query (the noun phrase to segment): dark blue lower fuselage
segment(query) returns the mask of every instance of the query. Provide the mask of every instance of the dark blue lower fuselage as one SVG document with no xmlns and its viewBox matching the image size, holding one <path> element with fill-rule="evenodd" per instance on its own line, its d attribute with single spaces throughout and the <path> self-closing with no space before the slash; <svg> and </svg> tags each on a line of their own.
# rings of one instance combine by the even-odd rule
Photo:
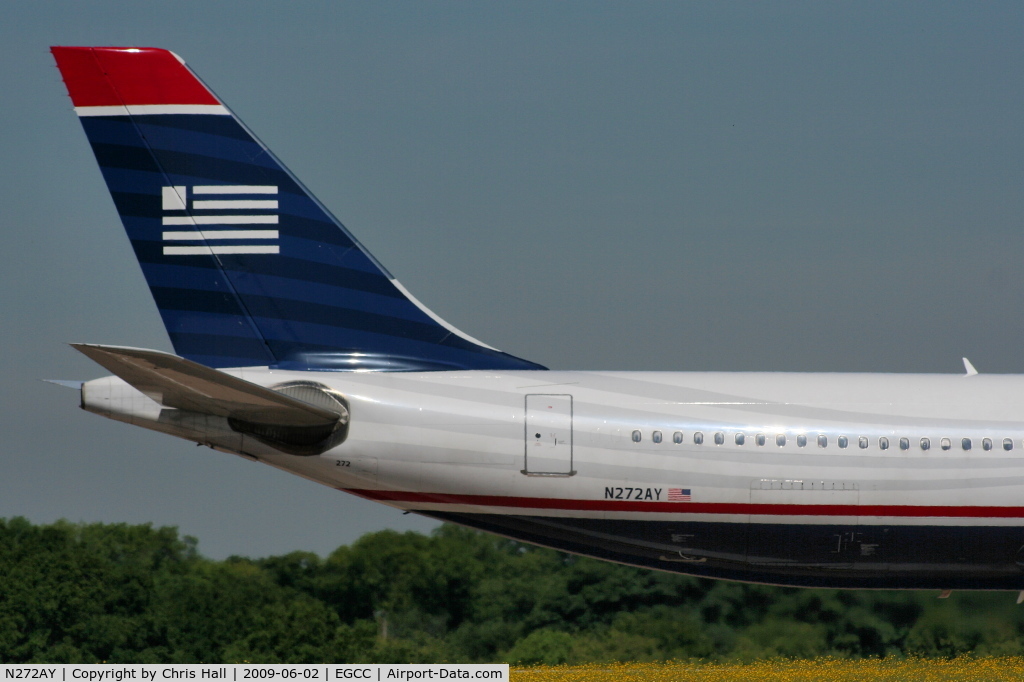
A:
<svg viewBox="0 0 1024 682">
<path fill-rule="evenodd" d="M 704 577 L 790 586 L 871 589 L 953 589 L 1024 590 L 1024 528 L 1001 526 L 897 526 L 762 524 L 617 520 L 431 512 L 426 515 L 559 550 L 632 565 Z"/>
</svg>

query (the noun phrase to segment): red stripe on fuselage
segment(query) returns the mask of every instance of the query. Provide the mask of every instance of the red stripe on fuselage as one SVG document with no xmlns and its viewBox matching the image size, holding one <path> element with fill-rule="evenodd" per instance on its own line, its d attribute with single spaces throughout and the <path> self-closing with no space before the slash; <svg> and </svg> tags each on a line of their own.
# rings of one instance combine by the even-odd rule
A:
<svg viewBox="0 0 1024 682">
<path fill-rule="evenodd" d="M 600 499 L 591 500 L 432 493 L 341 488 L 346 491 L 375 501 L 552 510 L 633 512 L 701 514 L 787 516 L 833 516 L 943 518 L 1024 518 L 1024 507 L 884 505 L 814 505 L 633 501 Z"/>
<path fill-rule="evenodd" d="M 137 105 L 215 105 L 221 102 L 168 50 L 153 48 L 86 47 L 52 47 L 51 49 L 75 107 Z"/>
</svg>

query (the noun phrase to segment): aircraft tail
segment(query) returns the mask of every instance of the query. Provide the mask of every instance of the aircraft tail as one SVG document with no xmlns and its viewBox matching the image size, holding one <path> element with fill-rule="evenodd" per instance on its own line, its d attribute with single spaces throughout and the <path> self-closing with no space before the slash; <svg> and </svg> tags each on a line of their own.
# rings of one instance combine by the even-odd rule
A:
<svg viewBox="0 0 1024 682">
<path fill-rule="evenodd" d="M 437 317 L 405 290 L 172 52 L 157 48 L 53 47 L 52 51 L 178 356 L 212 367 L 270 366 L 287 369 L 341 370 L 545 369 L 540 365 L 506 354 L 469 337 Z"/>
</svg>

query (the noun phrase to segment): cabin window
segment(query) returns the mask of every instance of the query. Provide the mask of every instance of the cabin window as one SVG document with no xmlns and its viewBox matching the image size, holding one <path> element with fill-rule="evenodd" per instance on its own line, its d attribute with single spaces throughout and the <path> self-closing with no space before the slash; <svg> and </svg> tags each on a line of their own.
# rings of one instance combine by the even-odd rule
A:
<svg viewBox="0 0 1024 682">
<path fill-rule="evenodd" d="M 807 438 L 805 434 L 799 434 L 797 437 L 797 443 L 798 447 L 805 447 L 807 444 Z"/>
<path fill-rule="evenodd" d="M 940 441 L 940 448 L 945 451 L 951 450 L 951 439 L 943 437 Z"/>
<path fill-rule="evenodd" d="M 695 445 L 699 445 L 703 444 L 704 437 L 702 432 L 695 432 L 693 435 L 693 441 Z"/>
<path fill-rule="evenodd" d="M 681 444 L 683 441 L 683 436 L 682 432 L 674 432 L 673 437 L 673 443 L 676 444 Z"/>
<path fill-rule="evenodd" d="M 776 446 L 782 447 L 786 445 L 786 434 L 777 434 L 776 439 Z"/>
<path fill-rule="evenodd" d="M 714 435 L 714 443 L 717 445 L 723 445 L 725 441 L 725 436 L 723 432 L 716 432 Z"/>
<path fill-rule="evenodd" d="M 858 440 L 858 447 L 865 450 L 868 446 L 868 438 L 864 436 L 860 436 Z"/>
<path fill-rule="evenodd" d="M 819 448 L 826 448 L 828 443 L 827 435 L 822 434 L 817 436 L 817 444 Z"/>
<path fill-rule="evenodd" d="M 657 444 L 661 443 L 663 439 L 662 436 L 662 432 L 658 430 L 652 432 L 652 441 Z"/>
<path fill-rule="evenodd" d="M 921 438 L 920 443 L 920 448 L 925 451 L 930 449 L 930 439 L 926 437 L 925 438 Z"/>
<path fill-rule="evenodd" d="M 984 438 L 982 441 L 982 446 L 983 450 L 988 451 L 992 449 L 993 445 L 991 438 Z"/>
<path fill-rule="evenodd" d="M 642 436 L 641 431 L 635 429 L 632 433 L 632 440 L 634 443 L 638 443 L 642 441 Z"/>
<path fill-rule="evenodd" d="M 909 450 L 910 444 L 909 438 L 905 437 L 901 437 L 899 440 L 899 446 L 901 450 Z"/>
<path fill-rule="evenodd" d="M 964 451 L 968 451 L 972 449 L 972 442 L 970 438 L 963 438 L 961 442 L 962 448 Z"/>
<path fill-rule="evenodd" d="M 887 450 L 889 447 L 889 441 L 887 437 L 880 437 L 878 441 L 879 448 L 882 450 Z"/>
<path fill-rule="evenodd" d="M 755 436 L 755 441 L 758 446 L 764 446 L 766 442 L 765 435 L 760 433 Z"/>
<path fill-rule="evenodd" d="M 840 436 L 838 439 L 838 444 L 840 448 L 847 448 L 847 447 L 849 443 L 848 438 L 845 436 Z"/>
<path fill-rule="evenodd" d="M 735 444 L 740 446 L 744 445 L 745 441 L 745 433 L 735 433 Z"/>
<path fill-rule="evenodd" d="M 1013 443 L 1012 439 L 1008 438 L 1004 438 L 1002 443 L 1004 451 L 1009 451 L 1013 449 Z"/>
</svg>

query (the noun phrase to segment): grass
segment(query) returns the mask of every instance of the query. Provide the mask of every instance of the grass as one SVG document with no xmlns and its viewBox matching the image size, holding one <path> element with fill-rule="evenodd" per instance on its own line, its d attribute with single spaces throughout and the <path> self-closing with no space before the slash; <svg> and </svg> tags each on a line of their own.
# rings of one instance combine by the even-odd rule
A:
<svg viewBox="0 0 1024 682">
<path fill-rule="evenodd" d="M 1024 680 L 1024 657 L 974 657 L 964 656 L 951 659 L 927 659 L 923 658 L 850 660 L 826 657 L 806 660 L 780 659 L 741 664 L 688 662 L 587 664 L 578 665 L 510 667 L 510 677 L 513 682 L 722 682 L 744 681 L 771 682 L 784 680 L 837 682 L 848 681 L 866 682 L 940 681 L 969 680 L 973 681 Z"/>
</svg>

